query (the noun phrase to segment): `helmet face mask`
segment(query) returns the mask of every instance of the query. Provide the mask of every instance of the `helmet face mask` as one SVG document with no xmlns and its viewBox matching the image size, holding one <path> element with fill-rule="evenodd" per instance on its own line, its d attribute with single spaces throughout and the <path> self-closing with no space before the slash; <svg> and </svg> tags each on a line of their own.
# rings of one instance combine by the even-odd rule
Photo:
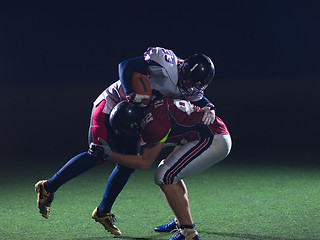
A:
<svg viewBox="0 0 320 240">
<path fill-rule="evenodd" d="M 206 85 L 201 87 L 201 82 L 197 82 L 196 84 L 192 84 L 191 80 L 187 78 L 179 77 L 178 85 L 180 92 L 184 95 L 189 96 L 196 95 L 202 91 L 208 86 Z"/>
<path fill-rule="evenodd" d="M 210 58 L 205 55 L 201 54 L 196 54 L 188 58 L 187 58 L 179 68 L 178 79 L 178 85 L 180 92 L 184 95 L 196 95 L 203 91 L 212 81 L 215 73 L 215 69 L 213 64 Z"/>
</svg>

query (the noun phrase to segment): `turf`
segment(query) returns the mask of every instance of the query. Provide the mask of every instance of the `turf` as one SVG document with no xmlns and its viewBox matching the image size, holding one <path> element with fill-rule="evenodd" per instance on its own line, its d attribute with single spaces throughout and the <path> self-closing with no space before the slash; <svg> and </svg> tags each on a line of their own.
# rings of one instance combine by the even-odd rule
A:
<svg viewBox="0 0 320 240">
<path fill-rule="evenodd" d="M 312 161 L 303 161 L 297 156 L 283 160 L 283 156 L 262 157 L 250 159 L 231 157 L 211 168 L 202 174 L 185 180 L 188 188 L 192 212 L 195 223 L 202 239 L 218 239 L 229 240 L 242 239 L 268 239 L 285 240 L 306 239 L 310 240 L 320 239 L 320 165 L 316 159 Z M 49 219 L 43 219 L 36 208 L 36 195 L 34 191 L 34 185 L 36 181 L 48 178 L 62 166 L 63 160 L 50 159 L 45 162 L 31 159 L 21 159 L 13 161 L 2 162 L 0 180 L 0 239 L 114 239 L 113 235 L 109 234 L 100 224 L 91 219 L 91 213 L 100 201 L 105 188 L 106 181 L 113 168 L 113 163 L 108 163 L 97 167 L 72 180 L 60 188 L 56 193 Z M 117 239 L 169 239 L 173 233 L 155 233 L 152 228 L 172 220 L 173 216 L 157 186 L 153 182 L 154 167 L 146 171 L 136 171 L 119 197 L 113 208 L 113 212 L 117 218 L 116 224 L 124 234 Z"/>
</svg>

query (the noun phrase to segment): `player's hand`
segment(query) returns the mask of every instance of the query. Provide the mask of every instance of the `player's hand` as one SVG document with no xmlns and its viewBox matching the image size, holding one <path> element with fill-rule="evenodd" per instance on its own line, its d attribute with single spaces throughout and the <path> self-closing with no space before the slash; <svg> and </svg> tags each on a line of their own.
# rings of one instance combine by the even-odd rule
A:
<svg viewBox="0 0 320 240">
<path fill-rule="evenodd" d="M 213 123 L 215 119 L 215 114 L 214 105 L 210 104 L 209 104 L 201 109 L 205 111 L 204 115 L 202 119 L 202 121 L 205 125 L 209 125 Z"/>
<path fill-rule="evenodd" d="M 98 138 L 98 140 L 101 144 L 101 146 L 103 149 L 104 154 L 103 155 L 104 160 L 108 160 L 110 156 L 112 151 L 110 147 L 107 142 L 105 142 L 102 138 Z"/>
<path fill-rule="evenodd" d="M 109 146 L 103 139 L 99 138 L 98 137 L 98 141 L 102 144 L 101 145 L 91 142 L 88 152 L 91 155 L 98 159 L 108 160 L 111 153 L 112 152 L 110 147 Z"/>
</svg>

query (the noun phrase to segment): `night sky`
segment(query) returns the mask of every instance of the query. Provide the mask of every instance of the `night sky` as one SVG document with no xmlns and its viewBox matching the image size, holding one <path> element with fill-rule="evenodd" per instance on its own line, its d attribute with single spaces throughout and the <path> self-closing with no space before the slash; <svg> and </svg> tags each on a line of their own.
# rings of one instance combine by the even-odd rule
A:
<svg viewBox="0 0 320 240">
<path fill-rule="evenodd" d="M 59 119 L 57 115 L 64 114 L 65 118 L 73 117 L 70 111 L 60 112 L 62 107 L 70 100 L 88 102 L 83 108 L 75 108 L 74 112 L 80 115 L 81 120 L 68 119 L 66 123 L 78 122 L 82 124 L 80 128 L 82 140 L 73 142 L 82 148 L 86 145 L 86 129 L 92 100 L 106 87 L 118 79 L 118 64 L 125 59 L 142 55 L 149 46 L 159 46 L 171 49 L 181 58 L 185 58 L 195 53 L 203 53 L 211 57 L 216 67 L 215 83 L 208 91 L 209 98 L 216 98 L 221 107 L 222 118 L 228 122 L 236 141 L 235 149 L 251 150 L 250 144 L 254 145 L 257 139 L 263 138 L 263 144 L 269 143 L 268 148 L 282 149 L 281 144 L 290 146 L 295 150 L 303 141 L 306 151 L 316 148 L 319 115 L 317 112 L 320 106 L 318 97 L 320 70 L 320 21 L 318 1 L 218 1 L 175 2 L 131 1 L 110 4 L 110 1 L 18 1 L 0 0 L 0 69 L 1 107 L 5 112 L 7 117 L 2 120 L 2 142 L 8 151 L 12 148 L 8 142 L 14 142 L 13 134 L 20 136 L 26 145 L 20 152 L 33 153 L 27 143 L 39 140 L 40 133 L 51 125 L 51 142 L 57 144 L 60 150 L 66 140 L 61 133 L 54 135 L 57 129 L 68 130 L 67 138 L 79 130 L 70 130 L 69 125 L 54 123 L 49 121 Z M 100 90 L 87 91 L 88 97 L 79 99 L 73 91 L 87 85 L 101 86 Z M 71 93 L 60 92 L 60 98 L 48 91 L 65 89 L 66 84 Z M 52 115 L 45 115 L 48 104 Z M 19 103 L 22 99 L 28 106 Z M 44 153 L 48 150 L 43 143 Z M 80 94 L 86 95 L 85 88 Z M 50 100 L 47 96 L 53 96 Z"/>
<path fill-rule="evenodd" d="M 183 59 L 197 52 L 206 53 L 215 61 L 218 78 L 250 78 L 319 76 L 319 30 L 320 18 L 318 13 L 319 1 L 264 1 L 201 1 L 197 4 L 176 3 L 172 6 L 161 4 L 151 4 L 147 1 L 111 5 L 104 1 L 17 1 L 2 0 L 0 4 L 1 35 L 0 42 L 0 74 L 2 84 L 45 84 L 86 82 L 90 81 L 103 82 L 109 76 L 117 77 L 117 64 L 125 59 L 141 55 L 150 46 L 160 46 L 171 49 Z"/>
</svg>

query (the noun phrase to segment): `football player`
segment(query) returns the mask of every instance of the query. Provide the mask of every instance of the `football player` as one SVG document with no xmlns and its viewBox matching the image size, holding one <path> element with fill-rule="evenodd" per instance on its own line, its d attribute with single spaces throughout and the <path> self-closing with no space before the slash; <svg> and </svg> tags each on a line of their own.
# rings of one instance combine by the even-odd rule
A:
<svg viewBox="0 0 320 240">
<path fill-rule="evenodd" d="M 205 111 L 202 121 L 206 124 L 210 124 L 214 121 L 215 117 L 214 105 L 204 96 L 204 90 L 213 79 L 215 72 L 214 66 L 210 58 L 202 54 L 196 54 L 184 60 L 180 59 L 170 50 L 158 47 L 152 47 L 147 50 L 143 56 L 127 60 L 119 64 L 119 75 L 120 79 L 102 92 L 94 102 L 91 117 L 88 138 L 88 144 L 93 143 L 98 144 L 98 137 L 108 142 L 113 150 L 121 153 L 132 154 L 139 154 L 140 150 L 139 140 L 129 138 L 126 140 L 116 137 L 110 128 L 108 119 L 111 111 L 116 104 L 126 99 L 138 105 L 143 105 L 142 100 L 150 98 L 149 95 L 137 94 L 133 91 L 132 80 L 133 73 L 140 73 L 146 76 L 152 88 L 153 98 L 164 96 L 188 99 Z M 42 180 L 36 183 L 35 188 L 38 196 L 37 203 L 39 210 L 43 217 L 48 218 L 50 214 L 50 207 L 53 200 L 54 192 L 62 185 L 71 179 L 103 162 L 99 156 L 94 156 L 85 152 L 76 156 L 70 160 L 51 178 L 47 180 Z M 116 235 L 120 235 L 121 231 L 114 225 L 114 215 L 110 213 L 114 202 L 128 180 L 134 169 L 117 164 L 115 167 L 108 180 L 105 192 L 100 203 L 92 214 L 93 219 L 100 223 L 110 232 Z"/>
<path fill-rule="evenodd" d="M 190 211 L 189 202 L 187 195 L 187 189 L 183 181 L 184 178 L 197 174 L 201 172 L 224 159 L 229 153 L 231 149 L 231 138 L 227 128 L 223 121 L 216 116 L 214 122 L 207 125 L 202 122 L 205 111 L 193 105 L 189 101 L 169 98 L 164 98 L 156 100 L 147 108 L 141 124 L 142 128 L 142 138 L 146 143 L 142 155 L 126 155 L 114 152 L 103 139 L 99 139 L 100 145 L 92 143 L 90 147 L 91 153 L 97 155 L 102 154 L 105 160 L 111 160 L 126 167 L 140 169 L 148 169 L 157 158 L 165 143 L 175 143 L 179 145 L 167 158 L 161 161 L 155 174 L 155 183 L 159 185 L 164 195 L 176 218 L 176 222 L 179 229 L 179 233 L 171 239 L 188 240 L 200 238 L 195 228 Z M 123 131 L 120 122 L 124 122 L 125 117 L 129 111 L 128 109 L 135 109 L 136 107 L 127 102 L 120 103 L 121 107 L 116 107 L 110 118 L 110 123 L 113 128 L 119 132 Z"/>
</svg>

